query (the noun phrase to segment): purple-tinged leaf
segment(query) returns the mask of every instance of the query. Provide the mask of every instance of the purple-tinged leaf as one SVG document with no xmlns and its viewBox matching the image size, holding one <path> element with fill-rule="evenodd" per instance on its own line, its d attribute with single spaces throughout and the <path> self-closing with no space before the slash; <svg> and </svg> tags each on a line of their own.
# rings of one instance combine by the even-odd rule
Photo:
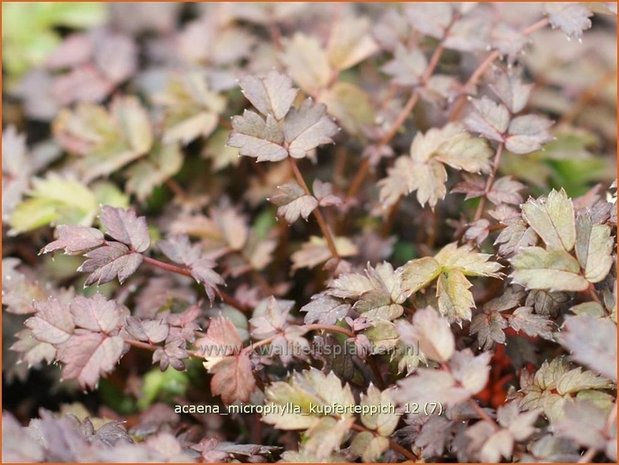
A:
<svg viewBox="0 0 619 465">
<path fill-rule="evenodd" d="M 101 376 L 111 371 L 123 355 L 124 343 L 123 339 L 118 336 L 110 337 L 104 334 L 78 330 L 66 343 L 59 347 L 58 359 L 64 363 L 63 375 L 64 379 L 77 379 L 81 386 L 95 388 Z"/>
<path fill-rule="evenodd" d="M 232 147 L 238 148 L 240 155 L 256 158 L 258 162 L 265 161 L 279 161 L 285 159 L 288 155 L 287 149 L 283 147 L 284 137 L 283 132 L 275 118 L 270 114 L 267 115 L 266 120 L 261 116 L 254 112 L 245 109 L 242 116 L 234 116 L 232 119 L 232 125 L 233 129 L 226 144 Z"/>
<path fill-rule="evenodd" d="M 278 206 L 277 214 L 284 217 L 288 223 L 294 223 L 300 216 L 306 220 L 312 212 L 318 205 L 318 201 L 315 197 L 306 194 L 304 190 L 295 182 L 292 181 L 278 187 L 278 192 L 274 195 L 267 199 Z"/>
<path fill-rule="evenodd" d="M 567 317 L 559 339 L 562 345 L 570 351 L 572 358 L 580 363 L 613 380 L 617 380 L 617 325 L 611 320 L 584 315 L 575 317 Z"/>
<path fill-rule="evenodd" d="M 69 340 L 73 333 L 75 327 L 69 307 L 52 296 L 46 301 L 36 302 L 34 305 L 36 315 L 26 320 L 25 325 L 31 329 L 35 338 L 42 342 L 46 342 L 52 344 L 62 344 Z"/>
<path fill-rule="evenodd" d="M 381 71 L 392 77 L 393 82 L 402 86 L 414 86 L 419 84 L 422 76 L 426 69 L 427 65 L 427 61 L 425 56 L 422 51 L 415 47 L 409 50 L 399 43 L 395 50 L 393 59 L 381 67 Z"/>
<path fill-rule="evenodd" d="M 131 210 L 112 207 L 105 205 L 102 209 L 100 219 L 106 233 L 116 240 L 130 247 L 132 251 L 139 252 L 145 252 L 151 244 L 145 217 L 137 217 L 135 211 Z"/>
<path fill-rule="evenodd" d="M 512 221 L 500 232 L 495 241 L 495 245 L 499 245 L 498 251 L 501 256 L 505 257 L 513 255 L 522 249 L 533 245 L 537 242 L 538 237 L 534 230 L 518 217 L 517 219 Z"/>
<path fill-rule="evenodd" d="M 89 227 L 74 225 L 59 225 L 56 229 L 57 239 L 44 247 L 40 252 L 43 254 L 63 249 L 66 254 L 73 255 L 77 255 L 94 248 L 98 247 L 104 243 L 104 235 L 97 229 Z"/>
<path fill-rule="evenodd" d="M 46 299 L 48 292 L 39 282 L 29 268 L 16 269 L 22 263 L 19 259 L 12 257 L 8 257 L 2 259 L 2 303 L 7 312 L 15 314 L 28 314 L 35 313 L 34 302 Z"/>
<path fill-rule="evenodd" d="M 20 353 L 19 360 L 27 363 L 28 367 L 37 367 L 44 361 L 49 364 L 53 362 L 56 356 L 57 351 L 55 346 L 49 343 L 40 341 L 34 337 L 33 332 L 29 329 L 23 329 L 15 335 L 16 342 L 11 345 L 10 350 Z"/>
<path fill-rule="evenodd" d="M 162 320 L 145 320 L 141 321 L 133 316 L 126 319 L 126 325 L 124 329 L 133 337 L 141 341 L 148 341 L 155 344 L 162 342 L 168 337 L 169 331 L 169 326 Z"/>
<path fill-rule="evenodd" d="M 470 132 L 478 133 L 487 139 L 502 142 L 504 135 L 508 128 L 510 120 L 510 115 L 508 110 L 503 104 L 495 102 L 489 98 L 485 96 L 478 100 L 473 100 L 474 111 L 469 114 L 465 120 L 466 127 Z"/>
<path fill-rule="evenodd" d="M 339 299 L 323 294 L 318 294 L 313 296 L 311 301 L 299 310 L 306 313 L 303 321 L 307 324 L 315 323 L 328 324 L 334 324 L 339 320 L 343 319 L 348 313 L 351 307 L 351 305 Z"/>
<path fill-rule="evenodd" d="M 566 34 L 568 38 L 580 38 L 584 30 L 589 29 L 593 23 L 589 18 L 592 14 L 590 7 L 585 3 L 545 3 L 544 7 L 548 15 L 549 20 L 552 26 L 560 29 Z"/>
<path fill-rule="evenodd" d="M 565 406 L 565 415 L 562 420 L 553 425 L 559 435 L 568 438 L 585 447 L 600 450 L 605 450 L 607 445 L 607 441 L 616 441 L 616 439 L 610 438 L 608 436 L 607 428 L 608 414 L 603 410 L 590 401 L 577 400 L 569 403 Z"/>
<path fill-rule="evenodd" d="M 271 297 L 262 301 L 255 309 L 252 317 L 249 321 L 251 328 L 251 335 L 255 338 L 259 340 L 265 339 L 273 336 L 283 331 L 288 325 L 291 318 L 289 314 L 294 305 L 294 301 L 286 300 L 278 300 L 273 297 Z"/>
<path fill-rule="evenodd" d="M 184 360 L 188 358 L 189 355 L 182 340 L 174 340 L 174 341 L 166 342 L 165 346 L 154 351 L 152 359 L 152 363 L 159 363 L 161 371 L 166 371 L 170 365 L 171 367 L 178 371 L 183 371 L 187 368 Z"/>
<path fill-rule="evenodd" d="M 294 158 L 303 158 L 312 150 L 320 145 L 333 142 L 332 138 L 337 134 L 338 130 L 337 126 L 327 114 L 325 105 L 312 102 L 311 98 L 307 98 L 303 103 L 299 109 L 293 108 L 289 113 L 285 120 L 283 129 L 286 142 L 288 143 L 288 153 Z"/>
<path fill-rule="evenodd" d="M 205 336 L 198 339 L 195 344 L 204 355 L 206 359 L 213 358 L 211 366 L 219 362 L 221 357 L 238 353 L 242 347 L 242 342 L 238 331 L 232 322 L 226 318 L 222 316 L 211 319 Z"/>
<path fill-rule="evenodd" d="M 70 308 L 71 314 L 75 325 L 84 329 L 95 332 L 112 333 L 118 330 L 121 324 L 121 311 L 117 303 L 112 300 L 108 300 L 102 295 L 97 293 L 92 297 L 76 296 L 71 303 Z"/>
<path fill-rule="evenodd" d="M 471 334 L 477 334 L 477 340 L 480 347 L 486 350 L 491 348 L 495 343 L 506 344 L 506 338 L 504 329 L 508 327 L 507 321 L 505 319 L 499 312 L 493 311 L 485 311 L 477 313 L 473 316 L 470 327 Z"/>
<path fill-rule="evenodd" d="M 530 336 L 539 336 L 545 339 L 552 340 L 554 339 L 553 332 L 556 328 L 555 323 L 551 320 L 544 316 L 533 313 L 533 309 L 530 307 L 519 307 L 508 317 L 509 325 L 516 331 L 521 331 Z"/>
<path fill-rule="evenodd" d="M 523 198 L 519 191 L 525 189 L 525 185 L 513 179 L 509 176 L 505 176 L 497 179 L 493 184 L 487 195 L 489 201 L 496 205 L 504 204 L 519 205 L 523 202 Z"/>
<path fill-rule="evenodd" d="M 554 138 L 548 130 L 554 123 L 547 118 L 537 115 L 525 115 L 514 118 L 509 125 L 509 134 L 505 140 L 505 147 L 510 151 L 517 154 L 527 154 L 541 149 L 545 143 L 549 142 Z"/>
<path fill-rule="evenodd" d="M 247 402 L 256 384 L 253 374 L 251 362 L 247 353 L 241 352 L 239 355 L 226 357 L 210 369 L 214 376 L 211 380 L 211 390 L 214 395 L 220 395 L 224 403 L 230 404 L 236 401 Z"/>
<path fill-rule="evenodd" d="M 405 10 L 406 17 L 411 25 L 417 30 L 423 34 L 439 39 L 443 37 L 447 28 L 452 20 L 453 10 L 453 5 L 449 3 L 417 3 L 413 4 L 407 4 Z"/>
<path fill-rule="evenodd" d="M 189 268 L 194 279 L 203 285 L 210 301 L 214 299 L 217 286 L 224 284 L 224 280 L 214 269 L 214 262 L 205 256 L 203 250 L 199 244 L 192 245 L 187 236 L 174 236 L 162 241 L 158 244 L 163 253 L 174 262 L 185 265 Z"/>
<path fill-rule="evenodd" d="M 314 195 L 318 201 L 320 206 L 324 207 L 331 206 L 342 206 L 343 200 L 339 197 L 333 193 L 333 186 L 331 183 L 320 181 L 319 179 L 315 179 L 312 185 L 312 190 Z"/>
<path fill-rule="evenodd" d="M 490 369 L 489 365 L 491 356 L 491 352 L 483 352 L 476 357 L 470 349 L 465 349 L 454 354 L 449 363 L 450 370 L 452 375 L 459 385 L 466 389 L 472 395 L 477 393 L 485 387 L 489 379 Z"/>
<path fill-rule="evenodd" d="M 512 114 L 516 114 L 524 109 L 528 101 L 533 85 L 523 83 L 521 78 L 516 71 L 507 72 L 501 70 L 493 83 L 489 86 L 498 98 L 505 104 Z"/>
<path fill-rule="evenodd" d="M 85 281 L 86 286 L 96 283 L 97 285 L 109 282 L 117 278 L 121 284 L 136 271 L 144 259 L 141 254 L 132 252 L 122 243 L 112 242 L 107 245 L 98 248 L 91 251 L 84 255 L 87 258 L 78 269 L 78 271 L 91 273 Z"/>
<path fill-rule="evenodd" d="M 10 412 L 4 411 L 2 417 L 2 458 L 4 463 L 28 463 L 43 462 L 45 458 L 44 449 L 43 445 L 38 441 L 36 435 L 31 430 L 22 427 Z"/>
<path fill-rule="evenodd" d="M 448 405 L 455 405 L 469 398 L 470 394 L 463 388 L 459 386 L 451 375 L 447 372 L 433 369 L 419 368 L 416 373 L 398 382 L 399 388 L 394 394 L 394 398 L 401 404 L 410 403 L 416 403 L 420 406 L 430 402 L 437 402 Z"/>
<path fill-rule="evenodd" d="M 474 241 L 479 247 L 488 236 L 490 231 L 489 229 L 490 223 L 487 219 L 482 218 L 468 225 L 465 232 L 463 236 L 464 240 L 469 241 Z"/>
</svg>

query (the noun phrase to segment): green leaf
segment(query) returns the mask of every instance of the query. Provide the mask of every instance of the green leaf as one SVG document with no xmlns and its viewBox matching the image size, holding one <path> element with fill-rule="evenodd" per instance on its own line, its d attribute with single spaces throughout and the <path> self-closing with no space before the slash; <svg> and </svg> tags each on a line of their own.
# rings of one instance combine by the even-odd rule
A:
<svg viewBox="0 0 619 465">
<path fill-rule="evenodd" d="M 466 245 L 458 247 L 457 243 L 450 243 L 441 249 L 434 257 L 437 262 L 441 265 L 443 269 L 461 271 L 464 275 L 473 276 L 500 277 L 498 271 L 502 266 L 496 262 L 489 261 L 491 255 L 476 252 L 471 245 Z"/>
<path fill-rule="evenodd" d="M 469 289 L 472 285 L 461 271 L 455 270 L 443 271 L 439 276 L 437 287 L 437 294 L 439 311 L 450 319 L 459 319 L 470 320 L 472 316 L 471 308 L 475 307 L 473 296 Z"/>
<path fill-rule="evenodd" d="M 302 33 L 297 32 L 293 37 L 285 43 L 285 48 L 281 58 L 289 73 L 302 90 L 311 94 L 326 86 L 331 76 L 331 71 L 328 59 L 318 40 L 313 37 L 309 37 Z"/>
<path fill-rule="evenodd" d="M 112 103 L 109 111 L 101 106 L 82 102 L 74 111 L 66 109 L 61 111 L 53 122 L 54 136 L 67 151 L 83 156 L 76 163 L 86 182 L 111 173 L 146 154 L 152 146 L 153 136 L 148 113 L 136 97 L 116 97 Z"/>
<path fill-rule="evenodd" d="M 457 125 L 448 125 L 444 130 L 445 142 L 440 145 L 435 158 L 443 163 L 448 165 L 457 170 L 463 170 L 472 173 L 484 173 L 489 171 L 490 167 L 490 159 L 492 153 L 487 143 L 482 139 L 474 137 Z"/>
<path fill-rule="evenodd" d="M 525 394 L 521 401 L 521 407 L 530 410 L 541 408 L 553 423 L 563 417 L 566 403 L 571 402 L 574 395 L 580 396 L 589 393 L 597 393 L 599 389 L 608 389 L 612 387 L 612 383 L 608 380 L 580 367 L 572 369 L 566 359 L 561 357 L 550 361 L 545 361 L 532 378 L 521 378 L 521 388 Z"/>
<path fill-rule="evenodd" d="M 394 320 L 400 317 L 403 313 L 403 307 L 399 304 L 393 302 L 389 295 L 379 290 L 372 290 L 362 295 L 360 299 L 353 305 L 354 310 L 363 315 L 370 323 L 375 321 L 384 320 Z"/>
<path fill-rule="evenodd" d="M 284 413 L 279 412 L 269 413 L 263 416 L 263 421 L 280 429 L 290 430 L 307 429 L 318 424 L 322 415 L 309 413 L 311 405 L 332 407 L 341 406 L 351 408 L 356 404 L 349 385 L 342 385 L 338 377 L 332 372 L 326 375 L 315 368 L 301 372 L 295 372 L 288 383 L 281 381 L 271 383 L 266 390 L 266 402 L 283 406 L 290 404 L 298 409 L 297 413 L 288 411 Z M 350 417 L 350 413 L 339 416 L 344 417 Z"/>
<path fill-rule="evenodd" d="M 105 181 L 101 181 L 93 184 L 92 186 L 92 190 L 98 205 L 107 205 L 119 208 L 129 208 L 129 197 L 122 192 L 115 184 Z"/>
<path fill-rule="evenodd" d="M 128 179 L 126 187 L 128 192 L 135 194 L 140 201 L 144 201 L 152 192 L 156 187 L 162 184 L 177 173 L 181 169 L 183 161 L 183 156 L 177 144 L 159 145 L 158 143 L 145 159 L 141 160 L 130 167 L 127 171 L 127 175 Z"/>
<path fill-rule="evenodd" d="M 548 250 L 538 247 L 525 247 L 510 261 L 514 269 L 511 275 L 514 282 L 530 289 L 544 289 L 552 291 L 583 291 L 589 287 L 589 282 L 579 274 L 580 268 L 575 258 L 563 250 Z"/>
<path fill-rule="evenodd" d="M 139 410 L 146 410 L 155 400 L 170 401 L 179 396 L 184 396 L 189 385 L 189 381 L 186 373 L 170 368 L 162 372 L 159 368 L 154 368 L 147 372 L 143 377 L 142 391 L 137 403 Z"/>
<path fill-rule="evenodd" d="M 328 60 L 332 68 L 338 70 L 343 70 L 351 67 L 364 60 L 378 50 L 378 46 L 372 37 L 370 29 L 372 25 L 368 17 L 355 17 L 351 15 L 342 15 L 335 23 L 331 32 L 327 49 L 327 54 Z"/>
<path fill-rule="evenodd" d="M 203 73 L 197 72 L 175 74 L 170 77 L 164 91 L 153 96 L 153 102 L 164 109 L 164 132 L 162 142 L 166 144 L 177 142 L 186 144 L 199 137 L 207 137 L 216 129 L 219 119 L 219 115 L 224 109 L 226 101 L 223 97 L 209 89 L 206 78 Z"/>
<path fill-rule="evenodd" d="M 441 268 L 440 264 L 432 257 L 425 257 L 423 258 L 411 260 L 401 267 L 402 281 L 402 288 L 410 295 L 427 286 L 440 274 Z"/>
<path fill-rule="evenodd" d="M 320 101 L 326 105 L 330 114 L 334 116 L 340 125 L 351 134 L 356 135 L 363 134 L 364 128 L 369 127 L 375 120 L 374 110 L 369 96 L 365 91 L 353 84 L 346 82 L 338 81 L 320 96 Z"/>
<path fill-rule="evenodd" d="M 573 204 L 563 189 L 558 192 L 554 190 L 549 194 L 547 198 L 542 197 L 538 199 L 529 199 L 522 207 L 522 211 L 523 217 L 542 239 L 549 248 L 554 249 L 562 249 L 567 252 L 571 251 L 575 243 L 575 224 Z"/>
<path fill-rule="evenodd" d="M 13 2 L 2 5 L 3 19 L 3 62 L 9 74 L 14 77 L 19 77 L 34 67 L 43 64 L 50 54 L 60 42 L 60 38 L 54 28 L 61 26 L 76 28 L 86 28 L 95 26 L 103 22 L 106 17 L 106 5 L 94 2 L 74 3 L 55 2 L 23 3 Z"/>
<path fill-rule="evenodd" d="M 363 333 L 370 341 L 372 345 L 372 353 L 377 354 L 382 354 L 395 348 L 399 340 L 399 336 L 395 326 L 391 321 L 375 321 L 372 327 L 366 329 Z"/>
<path fill-rule="evenodd" d="M 388 206 L 394 203 L 402 196 L 417 190 L 417 199 L 422 206 L 428 202 L 433 209 L 439 201 L 445 197 L 447 176 L 445 164 L 459 170 L 463 170 L 476 173 L 489 171 L 490 165 L 489 161 L 492 154 L 486 143 L 481 139 L 474 137 L 466 131 L 460 123 L 450 123 L 444 127 L 431 129 L 424 134 L 417 133 L 410 147 L 410 157 L 405 156 L 397 158 L 394 167 L 388 170 L 388 176 L 379 182 L 380 194 L 380 199 L 384 206 Z"/>
<path fill-rule="evenodd" d="M 208 139 L 201 156 L 212 160 L 212 166 L 215 171 L 219 171 L 229 166 L 238 166 L 240 159 L 239 154 L 239 150 L 233 147 L 227 145 L 228 131 L 221 128 L 216 130 Z"/>
<path fill-rule="evenodd" d="M 46 179 L 34 179 L 33 184 L 33 189 L 29 194 L 29 198 L 17 205 L 10 218 L 11 234 L 17 234 L 32 230 L 52 223 L 63 224 L 69 224 L 90 225 L 93 221 L 98 208 L 96 198 L 88 188 L 76 180 L 64 179 L 51 172 Z"/>
</svg>

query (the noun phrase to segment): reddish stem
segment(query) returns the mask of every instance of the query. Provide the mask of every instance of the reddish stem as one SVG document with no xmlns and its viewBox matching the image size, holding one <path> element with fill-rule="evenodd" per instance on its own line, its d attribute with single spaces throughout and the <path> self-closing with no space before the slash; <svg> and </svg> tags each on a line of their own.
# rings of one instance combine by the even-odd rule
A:
<svg viewBox="0 0 619 465">
<path fill-rule="evenodd" d="M 409 115 L 414 109 L 420 97 L 419 89 L 424 87 L 434 72 L 444 51 L 444 47 L 442 41 L 434 51 L 429 62 L 428 66 L 420 79 L 419 86 L 413 92 L 397 117 L 389 131 L 380 139 L 377 145 L 382 146 L 387 145 L 395 136 L 400 128 L 404 123 Z M 368 158 L 362 159 L 362 161 L 347 193 L 347 199 L 350 200 L 356 196 L 364 182 L 370 170 L 370 162 Z M 452 26 L 455 22 L 456 17 L 445 31 L 445 35 L 443 40 L 448 36 Z"/>
<path fill-rule="evenodd" d="M 492 63 L 502 54 L 497 50 L 493 50 L 482 62 L 475 70 L 463 87 L 462 93 L 459 96 L 454 104 L 452 111 L 449 117 L 449 121 L 454 121 L 459 119 L 466 102 L 466 97 L 485 73 Z M 546 17 L 539 20 L 521 31 L 523 35 L 527 36 L 543 28 L 550 23 Z"/>
<path fill-rule="evenodd" d="M 339 253 L 338 253 L 333 235 L 319 207 L 317 207 L 312 213 L 316 220 L 320 228 L 332 256 L 334 258 L 338 260 L 340 259 Z M 294 175 L 297 182 L 302 188 L 306 194 L 311 196 L 312 194 L 299 169 L 295 159 L 290 156 L 288 159 Z"/>
<path fill-rule="evenodd" d="M 486 182 L 484 190 L 484 195 L 480 199 L 473 221 L 474 222 L 480 219 L 483 213 L 484 208 L 486 203 L 487 196 L 492 188 L 500 164 L 504 146 L 503 142 L 498 144 L 498 146 L 494 158 L 493 163 L 492 170 Z"/>
<path fill-rule="evenodd" d="M 301 327 L 307 332 L 317 330 L 321 330 L 338 333 L 343 334 L 349 337 L 354 337 L 355 333 L 350 330 L 336 325 L 316 324 L 308 324 Z"/>
<path fill-rule="evenodd" d="M 189 277 L 193 277 L 190 269 L 189 268 L 158 260 L 144 255 L 143 260 L 150 265 L 164 270 Z M 217 293 L 223 302 L 243 312 L 250 310 L 251 309 L 239 301 L 234 297 L 219 289 L 217 289 Z"/>
<path fill-rule="evenodd" d="M 597 303 L 603 307 L 604 307 L 602 301 L 598 295 L 593 283 L 590 283 L 588 288 L 587 291 L 588 295 Z"/>
</svg>

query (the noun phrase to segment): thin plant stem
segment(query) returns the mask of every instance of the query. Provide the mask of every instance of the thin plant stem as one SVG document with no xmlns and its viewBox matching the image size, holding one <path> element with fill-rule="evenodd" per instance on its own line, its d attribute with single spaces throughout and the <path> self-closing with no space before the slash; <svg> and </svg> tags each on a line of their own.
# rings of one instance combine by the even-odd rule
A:
<svg viewBox="0 0 619 465">
<path fill-rule="evenodd" d="M 351 330 L 336 325 L 318 324 L 310 324 L 302 326 L 302 327 L 306 332 L 318 330 L 322 330 L 330 332 L 338 333 L 343 334 L 349 337 L 354 337 L 355 333 Z"/>
<path fill-rule="evenodd" d="M 141 341 L 130 339 L 123 339 L 126 343 L 133 347 L 151 351 L 154 351 L 162 347 L 157 345 Z M 196 351 L 187 351 L 188 355 L 195 358 L 204 358 L 203 354 Z"/>
<path fill-rule="evenodd" d="M 590 283 L 588 288 L 586 292 L 594 301 L 603 307 L 604 307 L 602 301 L 598 295 L 593 283 Z"/>
<path fill-rule="evenodd" d="M 413 110 L 420 98 L 419 90 L 425 86 L 435 70 L 444 51 L 444 47 L 442 43 L 434 50 L 426 69 L 420 80 L 419 86 L 415 88 L 405 105 L 396 118 L 389 131 L 381 138 L 377 144 L 379 147 L 384 146 L 390 143 Z M 370 171 L 370 162 L 368 158 L 364 158 L 361 163 L 352 181 L 347 193 L 347 200 L 355 198 Z M 445 31 L 445 39 L 448 35 L 451 27 L 455 22 L 455 18 Z"/>
<path fill-rule="evenodd" d="M 339 253 L 338 253 L 333 235 L 319 207 L 318 207 L 312 212 L 320 228 L 328 247 L 332 257 L 338 260 L 340 259 Z M 312 194 L 299 169 L 295 159 L 291 157 L 288 158 L 295 178 L 298 183 L 307 195 L 312 195 Z"/>
<path fill-rule="evenodd" d="M 501 141 L 497 147 L 494 158 L 491 172 L 486 182 L 484 190 L 484 194 L 481 198 L 474 216 L 473 222 L 474 222 L 480 219 L 483 213 L 485 207 L 487 196 L 492 188 L 500 165 L 502 154 L 504 150 L 504 145 Z"/>
<path fill-rule="evenodd" d="M 143 255 L 144 262 L 154 267 L 170 272 L 190 277 L 193 277 L 190 268 L 185 267 L 162 261 Z M 217 293 L 223 302 L 243 312 L 250 310 L 250 308 L 243 304 L 234 297 L 219 289 L 217 289 Z"/>
<path fill-rule="evenodd" d="M 498 50 L 492 50 L 474 71 L 462 88 L 462 92 L 456 100 L 453 106 L 449 117 L 449 121 L 455 121 L 459 119 L 466 103 L 466 97 L 476 85 L 479 80 L 481 79 L 488 69 L 501 55 Z M 549 20 L 545 17 L 525 28 L 520 33 L 527 36 L 545 27 L 549 24 Z"/>
<path fill-rule="evenodd" d="M 495 422 L 488 414 L 484 409 L 480 407 L 478 403 L 473 399 L 469 398 L 468 402 L 469 404 L 482 420 L 487 422 L 491 424 L 496 430 L 498 427 Z"/>
</svg>

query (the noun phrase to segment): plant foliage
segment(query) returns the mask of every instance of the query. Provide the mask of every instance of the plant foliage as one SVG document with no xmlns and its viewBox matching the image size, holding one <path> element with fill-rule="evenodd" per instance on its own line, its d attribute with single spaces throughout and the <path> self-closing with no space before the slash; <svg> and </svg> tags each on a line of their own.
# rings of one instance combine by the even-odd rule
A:
<svg viewBox="0 0 619 465">
<path fill-rule="evenodd" d="M 352 3 L 52 4 L 4 4 L 3 237 L 3 461 L 50 462 L 561 462 L 616 461 L 617 305 L 615 149 L 616 145 L 616 6 L 609 3 L 462 3 L 356 4 Z"/>
</svg>

